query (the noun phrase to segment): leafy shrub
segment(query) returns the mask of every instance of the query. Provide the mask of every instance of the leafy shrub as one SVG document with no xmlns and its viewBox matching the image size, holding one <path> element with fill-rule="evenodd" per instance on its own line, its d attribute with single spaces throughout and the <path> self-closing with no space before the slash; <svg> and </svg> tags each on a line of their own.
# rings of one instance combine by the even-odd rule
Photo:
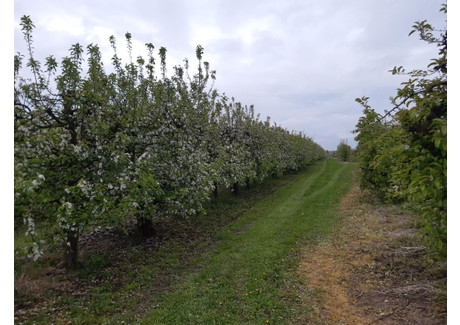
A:
<svg viewBox="0 0 460 325">
<path fill-rule="evenodd" d="M 338 146 L 337 147 L 335 154 L 341 161 L 350 161 L 352 157 L 352 148 L 347 144 L 346 140 L 341 140 Z"/>
<path fill-rule="evenodd" d="M 397 96 L 391 99 L 393 108 L 384 115 L 377 114 L 368 104 L 368 96 L 357 100 L 364 108 L 364 116 L 360 118 L 355 130 L 358 143 L 357 151 L 360 162 L 361 187 L 376 190 L 384 199 L 403 203 L 422 214 L 423 218 L 420 224 L 427 241 L 442 257 L 446 257 L 447 247 L 447 30 L 443 30 L 439 38 L 433 35 L 435 29 L 424 21 L 416 23 L 410 35 L 418 31 L 420 39 L 430 44 L 436 44 L 439 48 L 439 56 L 428 65 L 428 70 L 415 70 L 407 72 L 401 67 L 395 67 L 391 73 L 407 75 L 411 77 L 407 82 L 402 83 L 403 87 L 397 90 Z M 443 5 L 441 11 L 447 12 L 447 6 Z"/>
</svg>

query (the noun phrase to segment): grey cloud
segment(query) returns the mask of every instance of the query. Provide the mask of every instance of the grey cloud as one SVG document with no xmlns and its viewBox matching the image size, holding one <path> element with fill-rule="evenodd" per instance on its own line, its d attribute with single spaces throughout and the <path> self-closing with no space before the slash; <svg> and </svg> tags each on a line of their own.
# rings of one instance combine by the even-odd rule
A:
<svg viewBox="0 0 460 325">
<path fill-rule="evenodd" d="M 122 37 L 128 30 L 139 43 L 152 42 L 157 47 L 166 45 L 172 65 L 186 57 L 193 61 L 195 45 L 200 44 L 205 47 L 205 58 L 217 72 L 216 88 L 246 105 L 254 104 L 256 110 L 263 118 L 268 115 L 284 127 L 306 132 L 327 149 L 334 149 L 342 137 L 353 143 L 351 133 L 361 113 L 361 108 L 353 99 L 366 95 L 371 97 L 370 103 L 379 113 L 390 107 L 388 98 L 396 93 L 396 89 L 405 78 L 391 75 L 388 71 L 395 66 L 403 65 L 413 68 L 424 68 L 437 53 L 436 48 L 428 46 L 413 36 L 407 36 L 414 21 L 427 19 L 439 28 L 445 25 L 445 18 L 439 11 L 442 0 L 351 0 L 347 1 L 329 0 L 301 0 L 279 1 L 275 0 L 193 1 L 178 0 L 164 1 L 101 1 L 39 0 L 35 1 L 15 0 L 15 22 L 24 14 L 30 14 L 36 23 L 36 51 L 45 54 L 66 55 L 70 44 L 83 41 L 87 38 L 70 35 L 66 30 L 52 32 L 44 30 L 43 23 L 50 17 L 63 14 L 79 18 L 88 34 L 97 26 L 112 30 Z M 24 52 L 22 37 L 17 27 L 15 33 L 15 49 Z"/>
</svg>

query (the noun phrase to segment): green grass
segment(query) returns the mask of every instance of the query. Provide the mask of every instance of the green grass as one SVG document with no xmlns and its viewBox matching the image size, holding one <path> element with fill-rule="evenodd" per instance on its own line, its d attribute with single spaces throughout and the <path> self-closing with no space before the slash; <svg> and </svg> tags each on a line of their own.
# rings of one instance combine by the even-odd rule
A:
<svg viewBox="0 0 460 325">
<path fill-rule="evenodd" d="M 293 281 L 288 272 L 297 265 L 296 253 L 301 246 L 314 243 L 330 233 L 337 221 L 337 203 L 350 184 L 353 165 L 340 163 L 335 160 L 323 160 L 296 174 L 289 174 L 276 179 L 268 179 L 262 184 L 256 184 L 250 189 L 241 190 L 239 195 L 223 192 L 206 206 L 207 215 L 189 219 L 156 225 L 158 235 L 163 237 L 162 244 L 155 250 L 133 239 L 120 237 L 119 245 L 112 249 L 91 254 L 84 259 L 82 267 L 57 277 L 51 275 L 47 281 L 70 285 L 85 291 L 85 295 L 77 295 L 73 292 L 59 293 L 44 290 L 36 297 L 15 293 L 15 303 L 45 301 L 38 313 L 27 317 L 25 324 L 45 324 L 70 322 L 74 324 L 127 324 L 141 322 L 147 324 L 248 324 L 285 323 L 285 319 L 292 319 L 295 297 L 283 290 L 287 281 Z M 32 263 L 27 261 L 19 254 L 15 260 L 15 276 L 41 274 L 41 269 L 56 265 L 59 260 L 52 257 Z M 24 239 L 17 235 L 19 245 Z M 309 310 L 297 310 L 299 314 Z"/>
<path fill-rule="evenodd" d="M 340 163 L 334 160 L 325 160 L 297 176 L 296 180 L 254 206 L 234 222 L 219 233 L 220 241 L 216 249 L 210 256 L 204 268 L 187 279 L 180 289 L 169 295 L 159 307 L 151 312 L 141 321 L 145 324 L 249 324 L 284 323 L 289 316 L 289 299 L 284 298 L 282 288 L 287 270 L 297 263 L 294 252 L 302 245 L 312 243 L 330 233 L 337 221 L 337 206 L 341 196 L 351 183 L 351 172 L 355 165 Z"/>
</svg>

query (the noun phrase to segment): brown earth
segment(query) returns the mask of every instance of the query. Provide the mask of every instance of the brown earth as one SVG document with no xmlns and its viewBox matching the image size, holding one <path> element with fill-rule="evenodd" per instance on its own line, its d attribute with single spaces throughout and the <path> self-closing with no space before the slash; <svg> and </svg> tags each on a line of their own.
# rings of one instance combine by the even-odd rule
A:
<svg viewBox="0 0 460 325">
<path fill-rule="evenodd" d="M 301 262 L 297 271 L 304 283 L 304 293 L 301 304 L 305 306 L 313 306 L 313 311 L 302 316 L 297 324 L 345 324 L 349 325 L 370 324 L 446 324 L 447 282 L 446 263 L 434 259 L 423 245 L 413 226 L 415 217 L 392 206 L 386 206 L 369 202 L 356 185 L 342 200 L 340 210 L 343 217 L 342 225 L 335 235 L 313 247 L 309 246 L 302 249 Z"/>
</svg>

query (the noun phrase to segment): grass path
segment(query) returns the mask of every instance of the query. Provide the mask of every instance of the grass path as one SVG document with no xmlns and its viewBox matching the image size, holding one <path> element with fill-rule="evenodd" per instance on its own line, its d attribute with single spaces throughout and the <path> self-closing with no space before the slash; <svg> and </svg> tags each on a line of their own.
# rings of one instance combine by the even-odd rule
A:
<svg viewBox="0 0 460 325">
<path fill-rule="evenodd" d="M 147 324 L 285 324 L 292 315 L 292 304 L 294 297 L 285 295 L 282 289 L 285 284 L 287 271 L 298 263 L 297 253 L 301 246 L 312 244 L 330 233 L 338 221 L 337 207 L 341 197 L 350 187 L 354 165 L 341 163 L 328 159 L 320 162 L 298 175 L 297 179 L 288 186 L 281 188 L 272 195 L 258 203 L 237 220 L 218 234 L 220 240 L 216 250 L 209 254 L 205 266 L 185 280 L 182 286 L 165 298 L 164 302 L 150 312 L 141 322 Z"/>
<path fill-rule="evenodd" d="M 81 269 L 64 269 L 59 267 L 60 256 L 53 253 L 53 246 L 43 259 L 33 262 L 18 253 L 15 257 L 15 324 L 22 324 L 252 324 L 368 324 L 372 323 L 411 324 L 445 324 L 447 285 L 446 263 L 433 258 L 415 233 L 414 222 L 418 216 L 408 214 L 396 207 L 379 204 L 359 191 L 354 179 L 355 165 L 343 163 L 331 159 L 318 162 L 298 174 L 291 174 L 256 185 L 235 195 L 224 193 L 206 207 L 207 215 L 156 224 L 157 236 L 141 241 L 116 229 L 98 234 L 89 234 Z"/>
</svg>

